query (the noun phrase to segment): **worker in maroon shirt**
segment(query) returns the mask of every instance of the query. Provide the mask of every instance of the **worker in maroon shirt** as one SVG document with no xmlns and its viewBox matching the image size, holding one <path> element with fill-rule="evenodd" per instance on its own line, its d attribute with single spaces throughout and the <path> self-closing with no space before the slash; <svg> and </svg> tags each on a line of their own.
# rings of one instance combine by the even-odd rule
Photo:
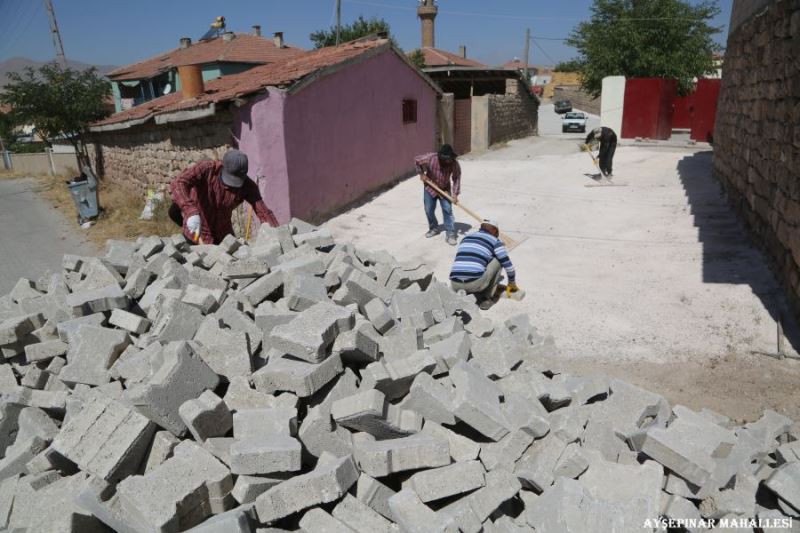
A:
<svg viewBox="0 0 800 533">
<path fill-rule="evenodd" d="M 248 157 L 240 150 L 229 150 L 224 156 L 221 162 L 208 160 L 199 162 L 183 172 L 170 183 L 171 196 L 174 202 L 169 211 L 170 218 L 183 228 L 183 235 L 194 243 L 215 244 L 221 242 L 226 235 L 233 234 L 231 213 L 246 200 L 253 208 L 259 220 L 274 227 L 279 225 L 273 213 L 264 203 L 256 183 L 247 176 L 248 168 Z"/>
<path fill-rule="evenodd" d="M 438 152 L 425 154 L 415 158 L 416 170 L 424 184 L 424 208 L 428 222 L 429 229 L 424 237 L 430 238 L 439 234 L 438 223 L 435 213 L 437 200 L 441 206 L 447 243 L 454 246 L 457 242 L 454 217 L 451 202 L 427 183 L 424 182 L 426 178 L 436 185 L 440 190 L 447 193 L 457 205 L 460 192 L 461 169 L 457 159 L 457 155 L 449 144 L 444 144 Z"/>
</svg>

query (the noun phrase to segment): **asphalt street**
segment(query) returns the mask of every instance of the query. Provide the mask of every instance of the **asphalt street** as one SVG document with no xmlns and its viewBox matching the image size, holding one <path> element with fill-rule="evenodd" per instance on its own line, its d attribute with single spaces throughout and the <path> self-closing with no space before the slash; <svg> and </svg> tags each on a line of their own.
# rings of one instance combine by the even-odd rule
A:
<svg viewBox="0 0 800 533">
<path fill-rule="evenodd" d="M 66 216 L 56 210 L 36 193 L 37 181 L 29 179 L 0 179 L 0 294 L 7 294 L 21 277 L 35 280 L 48 270 L 55 272 L 60 269 L 62 256 L 67 253 L 76 254 L 97 254 L 95 247 L 81 236 L 81 230 L 74 218 Z"/>
</svg>

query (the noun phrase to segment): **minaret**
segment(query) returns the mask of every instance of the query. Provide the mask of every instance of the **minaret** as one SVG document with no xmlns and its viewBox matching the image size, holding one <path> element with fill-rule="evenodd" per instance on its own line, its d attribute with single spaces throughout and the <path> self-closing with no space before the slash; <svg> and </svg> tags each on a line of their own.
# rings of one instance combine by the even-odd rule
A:
<svg viewBox="0 0 800 533">
<path fill-rule="evenodd" d="M 438 12 L 438 8 L 436 5 L 435 0 L 419 0 L 419 6 L 417 11 L 418 15 L 422 22 L 422 47 L 435 47 L 435 34 L 434 21 Z"/>
</svg>

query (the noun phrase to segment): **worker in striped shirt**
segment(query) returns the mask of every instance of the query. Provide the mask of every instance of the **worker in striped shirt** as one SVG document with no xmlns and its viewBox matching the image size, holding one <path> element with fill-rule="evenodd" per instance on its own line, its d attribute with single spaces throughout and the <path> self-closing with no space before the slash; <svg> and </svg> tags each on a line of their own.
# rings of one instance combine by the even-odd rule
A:
<svg viewBox="0 0 800 533">
<path fill-rule="evenodd" d="M 519 290 L 515 282 L 515 269 L 509 257 L 504 244 L 498 237 L 499 233 L 499 228 L 497 223 L 491 220 L 484 219 L 479 230 L 464 237 L 458 247 L 454 263 L 450 273 L 451 287 L 456 291 L 463 290 L 468 294 L 475 294 L 481 309 L 488 309 L 494 302 L 495 294 L 504 268 L 508 277 L 508 289 L 511 293 Z"/>
</svg>

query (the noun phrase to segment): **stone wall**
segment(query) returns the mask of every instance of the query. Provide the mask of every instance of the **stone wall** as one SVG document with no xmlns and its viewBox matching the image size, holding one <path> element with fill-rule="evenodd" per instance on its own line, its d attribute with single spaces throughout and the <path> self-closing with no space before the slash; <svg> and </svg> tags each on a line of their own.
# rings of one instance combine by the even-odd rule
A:
<svg viewBox="0 0 800 533">
<path fill-rule="evenodd" d="M 539 102 L 537 98 L 530 95 L 520 81 L 515 79 L 509 79 L 507 82 L 506 95 L 488 95 L 489 103 L 489 143 L 494 144 L 538 134 L 538 110 Z"/>
<path fill-rule="evenodd" d="M 595 115 L 600 115 L 601 109 L 601 101 L 599 97 L 594 97 L 584 91 L 578 86 L 559 86 L 554 89 L 553 101 L 566 100 L 570 100 L 574 108 Z"/>
<path fill-rule="evenodd" d="M 733 8 L 738 17 L 736 29 L 729 35 L 715 128 L 714 171 L 726 190 L 730 200 L 750 227 L 755 238 L 766 250 L 774 261 L 775 269 L 796 303 L 800 303 L 800 60 L 800 2 L 789 0 L 777 0 L 770 3 L 737 0 Z M 748 12 L 749 19 L 740 15 Z"/>
<path fill-rule="evenodd" d="M 94 159 L 97 172 L 101 178 L 120 183 L 139 193 L 143 193 L 148 188 L 159 189 L 186 168 L 204 158 L 218 159 L 222 157 L 233 141 L 231 130 L 233 122 L 231 112 L 221 109 L 211 118 L 158 125 L 152 122 L 126 129 L 93 133 L 91 138 L 92 144 L 90 152 Z"/>
</svg>

